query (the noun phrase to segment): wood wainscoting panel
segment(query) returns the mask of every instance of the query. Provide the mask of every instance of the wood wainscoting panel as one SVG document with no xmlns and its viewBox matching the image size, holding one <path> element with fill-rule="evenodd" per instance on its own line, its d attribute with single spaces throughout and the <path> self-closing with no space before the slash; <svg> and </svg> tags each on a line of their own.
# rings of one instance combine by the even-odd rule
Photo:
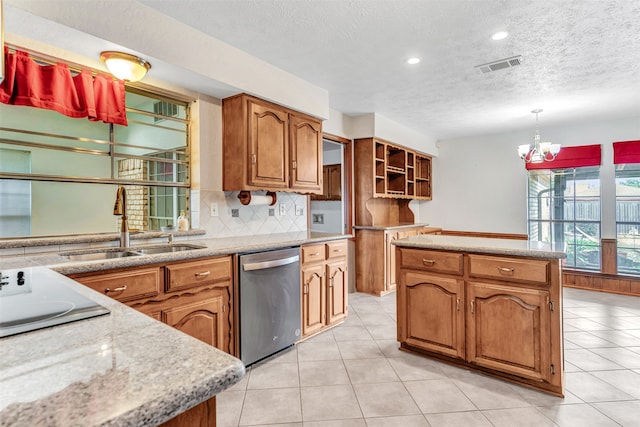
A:
<svg viewBox="0 0 640 427">
<path fill-rule="evenodd" d="M 601 239 L 601 272 L 605 274 L 617 274 L 617 239 Z"/>
<path fill-rule="evenodd" d="M 598 273 L 584 272 L 579 271 L 563 270 L 563 286 L 573 288 L 613 293 L 627 295 L 640 296 L 640 278 L 611 275 L 606 275 Z"/>
</svg>

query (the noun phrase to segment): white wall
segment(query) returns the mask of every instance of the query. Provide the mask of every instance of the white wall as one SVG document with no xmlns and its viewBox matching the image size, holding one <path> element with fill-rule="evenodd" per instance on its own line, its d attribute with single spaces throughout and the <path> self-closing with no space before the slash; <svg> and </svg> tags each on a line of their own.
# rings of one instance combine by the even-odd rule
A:
<svg viewBox="0 0 640 427">
<path fill-rule="evenodd" d="M 342 115 L 338 112 L 333 112 L 329 120 L 323 124 L 323 129 L 333 129 L 344 132 L 349 139 L 376 137 L 431 155 L 438 155 L 438 150 L 435 138 L 430 135 L 420 133 L 376 113 L 371 113 L 352 116 L 346 116 Z"/>
<path fill-rule="evenodd" d="M 433 159 L 433 201 L 420 203 L 420 221 L 449 230 L 527 234 L 526 191 L 526 170 L 516 151 L 518 145 L 533 141 L 534 127 L 527 131 L 472 137 L 439 142 L 439 156 Z M 615 238 L 615 193 L 612 142 L 640 139 L 640 116 L 623 119 L 585 122 L 556 127 L 540 127 L 542 139 L 568 146 L 602 144 L 601 190 L 602 216 L 603 223 L 602 238 Z"/>
</svg>

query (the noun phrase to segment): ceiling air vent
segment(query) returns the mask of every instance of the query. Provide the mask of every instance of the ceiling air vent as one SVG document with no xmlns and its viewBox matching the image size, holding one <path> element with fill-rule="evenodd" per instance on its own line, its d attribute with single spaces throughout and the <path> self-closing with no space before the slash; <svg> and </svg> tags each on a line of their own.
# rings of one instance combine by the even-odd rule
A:
<svg viewBox="0 0 640 427">
<path fill-rule="evenodd" d="M 516 66 L 522 64 L 522 56 L 518 55 L 513 57 L 507 58 L 476 66 L 474 67 L 482 73 L 487 73 Z"/>
</svg>

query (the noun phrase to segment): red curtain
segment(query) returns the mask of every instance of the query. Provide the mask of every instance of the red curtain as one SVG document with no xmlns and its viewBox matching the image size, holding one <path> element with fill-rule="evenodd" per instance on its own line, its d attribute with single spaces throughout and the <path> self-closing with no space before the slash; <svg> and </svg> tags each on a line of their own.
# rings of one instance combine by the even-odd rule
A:
<svg viewBox="0 0 640 427">
<path fill-rule="evenodd" d="M 640 163 L 640 140 L 633 141 L 613 142 L 614 160 L 614 164 L 631 164 Z"/>
<path fill-rule="evenodd" d="M 26 52 L 18 51 L 11 54 L 5 46 L 5 79 L 0 85 L 0 102 L 13 105 L 29 106 L 56 111 L 67 116 L 75 118 L 87 117 L 93 121 L 100 121 L 127 126 L 124 82 L 105 75 L 92 76 L 90 71 L 84 70 L 73 77 L 66 64 L 60 63 L 42 66 L 33 61 Z"/>
<path fill-rule="evenodd" d="M 601 145 L 597 144 L 595 145 L 576 146 L 566 147 L 562 147 L 554 161 L 547 161 L 540 163 L 526 163 L 526 170 L 555 169 L 580 167 L 591 166 L 599 166 L 601 163 Z"/>
</svg>

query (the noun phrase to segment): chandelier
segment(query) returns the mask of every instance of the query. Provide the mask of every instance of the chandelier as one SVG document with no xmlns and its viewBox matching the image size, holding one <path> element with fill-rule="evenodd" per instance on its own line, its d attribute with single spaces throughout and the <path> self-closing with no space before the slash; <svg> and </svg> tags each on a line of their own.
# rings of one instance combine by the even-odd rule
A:
<svg viewBox="0 0 640 427">
<path fill-rule="evenodd" d="M 532 145 L 527 145 L 527 144 L 518 146 L 518 153 L 521 159 L 525 161 L 525 163 L 541 163 L 545 161 L 553 161 L 556 157 L 560 150 L 561 146 L 560 144 L 556 144 L 549 142 L 540 142 L 540 136 L 538 124 L 538 114 L 542 112 L 542 109 L 533 109 L 532 113 L 536 114 L 536 129 L 534 137 L 534 141 Z"/>
</svg>

